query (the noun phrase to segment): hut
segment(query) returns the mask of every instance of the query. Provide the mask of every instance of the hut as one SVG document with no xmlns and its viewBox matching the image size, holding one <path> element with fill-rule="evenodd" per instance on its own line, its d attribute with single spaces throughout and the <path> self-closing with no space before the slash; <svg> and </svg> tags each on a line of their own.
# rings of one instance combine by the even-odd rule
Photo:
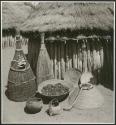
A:
<svg viewBox="0 0 116 125">
<path fill-rule="evenodd" d="M 26 20 L 32 10 L 32 8 L 24 3 L 25 2 L 7 2 L 9 1 L 5 2 L 6 1 L 2 2 L 2 46 L 3 48 L 11 46 L 14 46 L 15 42 L 16 28 L 17 27 L 19 28 L 22 23 Z M 28 40 L 27 39 L 23 37 L 23 43 L 26 44 Z"/>
<path fill-rule="evenodd" d="M 54 72 L 55 78 L 63 79 L 65 71 L 70 68 L 77 68 L 82 71 L 91 70 L 96 76 L 99 82 L 103 81 L 109 84 L 113 82 L 113 26 L 113 3 L 88 3 L 66 2 L 52 2 L 44 3 L 40 2 L 37 6 L 35 10 L 30 16 L 22 25 L 22 31 L 26 33 L 29 37 L 28 51 L 29 51 L 28 55 L 28 59 L 35 74 L 36 74 L 37 59 L 38 57 L 40 46 L 40 36 L 41 32 L 45 32 L 45 41 L 48 52 L 50 56 L 51 62 Z"/>
<path fill-rule="evenodd" d="M 88 3 L 80 2 L 40 2 L 35 8 L 35 9 L 30 15 L 28 19 L 24 22 L 20 28 L 23 34 L 29 38 L 28 47 L 28 60 L 31 66 L 33 71 L 36 76 L 36 69 L 38 57 L 40 50 L 41 33 L 45 32 L 45 42 L 50 58 L 55 78 L 62 79 L 64 78 L 64 74 L 67 69 L 73 68 L 77 68 L 83 72 L 86 71 L 90 71 L 94 73 L 97 79 L 97 83 L 101 83 L 109 86 L 113 85 L 113 35 L 114 13 L 114 3 L 112 2 L 105 3 L 103 2 L 97 3 L 99 2 L 86 2 Z"/>
</svg>

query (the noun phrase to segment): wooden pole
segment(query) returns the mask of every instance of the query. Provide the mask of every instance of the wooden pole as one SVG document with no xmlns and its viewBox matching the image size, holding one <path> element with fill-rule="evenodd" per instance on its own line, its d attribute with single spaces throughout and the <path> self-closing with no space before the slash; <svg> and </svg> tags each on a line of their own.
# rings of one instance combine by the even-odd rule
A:
<svg viewBox="0 0 116 125">
<path fill-rule="evenodd" d="M 78 70 L 78 51 L 79 53 L 78 46 L 78 41 L 77 39 L 76 48 L 76 61 L 77 63 L 76 66 Z"/>
<path fill-rule="evenodd" d="M 97 66 L 96 62 L 95 57 L 96 59 L 96 51 L 95 46 L 95 42 L 94 40 L 92 46 L 93 44 L 93 55 L 94 67 L 93 67 L 95 71 L 96 69 L 96 64 Z"/>
<path fill-rule="evenodd" d="M 79 65 L 79 61 L 81 60 L 79 60 L 80 48 L 80 43 L 78 41 L 77 52 L 77 67 L 81 72 Z"/>
<path fill-rule="evenodd" d="M 81 47 L 80 42 L 78 42 L 77 51 L 77 55 L 78 53 L 77 58 L 77 62 L 78 66 L 77 66 L 80 71 L 82 71 L 81 67 L 82 69 L 81 65 L 82 66 L 81 58 L 82 54 L 81 56 Z"/>
<path fill-rule="evenodd" d="M 82 47 L 83 55 L 83 72 L 86 72 L 87 70 L 87 58 L 86 45 L 84 40 L 83 43 Z"/>
<path fill-rule="evenodd" d="M 10 36 L 10 38 L 11 48 L 13 46 L 12 43 L 12 36 Z"/>
<path fill-rule="evenodd" d="M 55 55 L 54 62 L 55 74 L 55 78 L 57 78 L 57 43 L 55 41 Z"/>
<path fill-rule="evenodd" d="M 110 85 L 111 77 L 111 61 L 112 63 L 111 58 L 111 52 L 110 45 L 111 41 L 109 40 L 107 40 L 108 48 L 108 54 L 109 66 L 109 71 L 108 73 L 109 75 L 108 74 L 109 78 L 108 80 Z"/>
<path fill-rule="evenodd" d="M 95 47 L 96 45 L 96 55 L 97 69 L 96 68 L 97 76 L 97 83 L 101 82 L 100 81 L 100 70 L 101 66 L 100 57 L 100 53 L 99 49 L 100 51 L 99 39 L 97 39 L 96 42 Z"/>
<path fill-rule="evenodd" d="M 50 43 L 50 59 L 51 59 L 51 67 L 52 67 L 52 69 L 53 69 L 53 56 L 54 56 L 54 47 L 53 47 L 53 43 L 52 42 Z M 52 72 L 52 74 L 55 74 Z M 52 70 L 53 71 L 53 70 Z"/>
<path fill-rule="evenodd" d="M 53 67 L 54 79 L 55 77 L 55 42 L 53 42 Z"/>
<path fill-rule="evenodd" d="M 92 72 L 91 71 L 91 61 L 90 48 L 89 41 L 86 41 L 87 47 L 87 61 L 88 71 Z"/>
<path fill-rule="evenodd" d="M 99 43 L 99 48 L 100 60 L 100 66 L 101 64 L 100 73 L 100 77 L 99 75 L 100 79 L 100 81 L 101 83 L 103 78 L 102 77 L 103 73 L 103 69 L 104 57 L 103 48 L 102 41 L 100 38 Z"/>
<path fill-rule="evenodd" d="M 93 45 L 94 40 L 92 39 L 90 43 L 91 45 L 91 56 L 92 68 L 92 72 L 94 69 L 94 57 L 93 53 L 94 49 L 94 43 Z"/>
<path fill-rule="evenodd" d="M 109 65 L 108 60 L 108 48 L 106 40 L 104 40 L 104 58 L 105 60 L 104 67 L 105 81 L 107 85 L 108 83 L 108 69 Z"/>
<path fill-rule="evenodd" d="M 107 70 L 107 80 L 109 85 L 110 83 L 110 79 L 111 75 L 110 77 L 111 73 L 111 60 L 110 56 L 111 58 L 110 49 L 109 40 L 106 40 L 107 52 L 107 65 L 108 63 Z"/>
<path fill-rule="evenodd" d="M 113 85 L 113 68 L 114 70 L 113 63 L 113 51 L 114 53 L 113 48 L 113 39 L 110 39 L 109 42 L 109 56 L 111 61 L 110 62 L 110 83 Z M 112 86 L 112 87 L 113 87 L 113 86 Z"/>
<path fill-rule="evenodd" d="M 68 43 L 66 43 L 65 47 L 66 45 L 66 72 L 69 68 L 69 61 L 68 48 Z"/>
<path fill-rule="evenodd" d="M 72 42 L 71 44 L 72 40 L 71 42 L 70 40 L 68 48 L 69 52 L 69 69 L 72 68 L 72 57 L 73 59 L 72 54 Z"/>
<path fill-rule="evenodd" d="M 114 44 L 113 39 L 111 39 L 111 44 L 110 42 L 111 48 L 111 81 L 113 85 L 113 77 L 114 73 L 113 75 L 114 69 L 113 71 L 114 67 L 114 60 L 113 62 L 114 57 L 113 59 L 114 54 L 114 50 L 113 46 L 114 48 L 113 42 Z"/>
<path fill-rule="evenodd" d="M 60 43 L 59 41 L 57 48 L 58 46 L 57 50 L 58 48 L 58 56 L 57 54 L 58 58 L 58 63 L 57 61 L 58 65 L 58 78 L 61 79 L 61 74 L 60 61 Z"/>
<path fill-rule="evenodd" d="M 103 47 L 103 66 L 101 75 L 101 79 L 104 84 L 106 82 L 105 78 L 106 80 L 105 76 L 106 78 L 105 74 L 106 76 L 105 72 L 107 71 L 105 71 L 106 67 L 105 69 L 106 65 L 105 62 L 106 64 L 106 57 L 105 59 L 106 54 L 105 50 L 106 52 L 105 47 L 105 43 L 104 45 L 105 42 L 103 38 L 101 40 L 101 43 Z"/>
<path fill-rule="evenodd" d="M 65 67 L 64 54 L 65 54 L 64 51 L 65 50 L 64 46 L 65 48 L 64 43 L 63 41 L 61 44 L 61 79 L 64 79 Z"/>
<path fill-rule="evenodd" d="M 72 46 L 74 47 L 72 47 L 73 49 L 73 68 L 77 68 L 77 64 L 76 53 L 76 43 L 74 42 Z"/>
<path fill-rule="evenodd" d="M 103 46 L 101 42 L 103 41 L 101 41 L 99 42 L 100 46 L 100 51 L 99 49 L 100 53 L 100 58 L 101 68 L 103 68 L 104 59 L 103 61 L 104 57 L 103 48 Z"/>
<path fill-rule="evenodd" d="M 8 36 L 9 46 L 7 47 L 10 47 L 10 36 Z"/>
</svg>

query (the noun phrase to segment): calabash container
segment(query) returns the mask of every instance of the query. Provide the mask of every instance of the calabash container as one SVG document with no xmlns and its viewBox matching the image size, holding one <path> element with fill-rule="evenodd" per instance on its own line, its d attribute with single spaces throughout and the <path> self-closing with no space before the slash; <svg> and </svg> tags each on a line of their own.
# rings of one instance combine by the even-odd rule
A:
<svg viewBox="0 0 116 125">
<path fill-rule="evenodd" d="M 40 112 L 43 106 L 43 103 L 41 98 L 33 97 L 32 97 L 28 99 L 26 103 L 26 107 L 25 108 L 27 113 L 35 114 L 36 113 Z"/>
<path fill-rule="evenodd" d="M 51 116 L 57 115 L 61 113 L 61 107 L 58 100 L 55 98 L 54 99 L 50 101 L 49 105 L 48 114 Z"/>
</svg>

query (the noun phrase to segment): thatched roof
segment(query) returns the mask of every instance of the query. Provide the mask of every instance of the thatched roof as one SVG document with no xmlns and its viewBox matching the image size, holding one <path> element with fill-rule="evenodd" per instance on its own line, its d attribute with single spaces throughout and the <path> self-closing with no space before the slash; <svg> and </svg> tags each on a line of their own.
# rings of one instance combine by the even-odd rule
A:
<svg viewBox="0 0 116 125">
<path fill-rule="evenodd" d="M 114 4 L 113 2 L 107 3 L 87 3 L 69 2 L 50 2 L 44 3 L 46 2 L 40 2 L 36 7 L 35 9 L 28 19 L 22 24 L 21 29 L 21 30 L 26 32 L 31 31 L 37 31 L 41 32 L 50 31 L 64 30 L 71 29 L 69 30 L 87 29 L 95 29 L 93 28 L 101 29 L 107 31 L 113 29 L 114 13 Z"/>
<path fill-rule="evenodd" d="M 2 29 L 9 29 L 9 28 L 11 29 L 18 26 L 20 27 L 21 24 L 26 20 L 30 13 L 31 9 L 32 8 L 24 4 L 24 2 L 2 2 Z"/>
</svg>

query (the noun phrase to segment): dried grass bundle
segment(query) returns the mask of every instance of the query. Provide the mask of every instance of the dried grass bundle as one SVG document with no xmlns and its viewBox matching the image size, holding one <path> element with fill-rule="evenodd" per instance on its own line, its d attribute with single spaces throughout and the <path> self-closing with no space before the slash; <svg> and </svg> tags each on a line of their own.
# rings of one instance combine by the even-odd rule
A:
<svg viewBox="0 0 116 125">
<path fill-rule="evenodd" d="M 51 70 L 53 70 L 51 66 L 51 63 L 50 58 L 44 43 L 44 34 L 41 35 L 41 41 L 42 39 L 41 44 L 40 53 L 39 54 L 37 64 L 37 68 L 36 72 L 37 78 L 37 85 L 38 85 L 43 81 L 53 78 L 53 71 Z"/>
</svg>

